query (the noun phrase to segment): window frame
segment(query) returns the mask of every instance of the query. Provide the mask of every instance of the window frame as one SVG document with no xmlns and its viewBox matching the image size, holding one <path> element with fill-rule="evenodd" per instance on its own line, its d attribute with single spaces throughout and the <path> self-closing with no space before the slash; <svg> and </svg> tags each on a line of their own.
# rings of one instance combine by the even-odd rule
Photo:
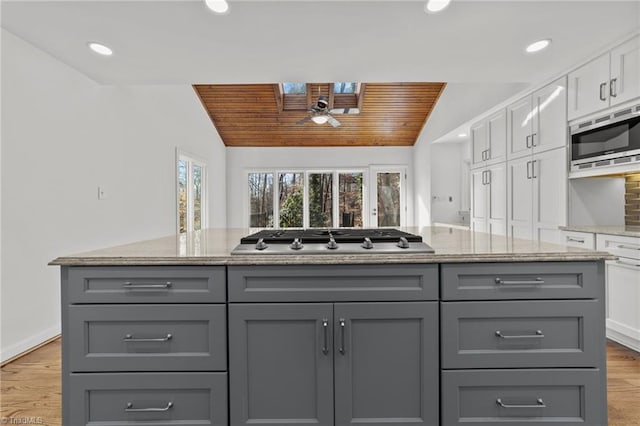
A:
<svg viewBox="0 0 640 426">
<path fill-rule="evenodd" d="M 175 170 L 175 201 L 176 223 L 176 234 L 181 236 L 180 227 L 180 194 L 179 165 L 180 161 L 185 161 L 187 164 L 186 183 L 187 181 L 186 194 L 187 199 L 185 225 L 185 233 L 189 233 L 194 231 L 194 209 L 193 166 L 196 165 L 202 169 L 201 183 L 200 230 L 208 228 L 208 198 L 207 194 L 208 168 L 205 160 L 182 149 L 176 147 Z"/>
</svg>

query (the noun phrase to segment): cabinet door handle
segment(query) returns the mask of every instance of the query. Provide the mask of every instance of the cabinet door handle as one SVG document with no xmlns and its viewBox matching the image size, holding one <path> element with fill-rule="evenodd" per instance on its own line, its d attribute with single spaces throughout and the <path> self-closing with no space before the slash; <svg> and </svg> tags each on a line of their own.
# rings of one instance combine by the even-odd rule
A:
<svg viewBox="0 0 640 426">
<path fill-rule="evenodd" d="M 542 399 L 543 398 L 537 398 L 535 405 L 521 405 L 505 404 L 500 397 L 496 399 L 496 404 L 502 408 L 517 409 L 543 408 L 547 407 L 546 406 L 546 405 Z"/>
<path fill-rule="evenodd" d="M 134 336 L 130 334 L 126 334 L 123 340 L 127 342 L 166 342 L 172 339 L 172 334 L 168 333 L 165 337 L 159 338 L 135 338 Z"/>
<path fill-rule="evenodd" d="M 610 96 L 613 97 L 617 97 L 617 78 L 612 78 L 614 79 L 611 79 L 609 84 L 610 84 L 609 88 Z"/>
<path fill-rule="evenodd" d="M 323 334 L 323 343 L 322 352 L 325 356 L 329 353 L 328 344 L 328 319 L 324 319 L 322 320 Z"/>
<path fill-rule="evenodd" d="M 523 335 L 505 335 L 499 330 L 495 331 L 496 336 L 502 339 L 541 339 L 545 337 L 542 331 L 541 330 L 537 330 L 536 329 L 535 334 Z"/>
<path fill-rule="evenodd" d="M 567 236 L 566 239 L 567 242 L 574 242 L 582 244 L 586 243 L 584 239 L 580 239 Z"/>
<path fill-rule="evenodd" d="M 343 356 L 346 352 L 345 347 L 345 319 L 341 318 L 340 320 L 339 318 L 339 324 L 341 332 L 341 334 L 339 351 Z"/>
<path fill-rule="evenodd" d="M 528 161 L 527 164 L 527 179 L 531 179 L 531 173 L 530 169 L 531 161 Z"/>
<path fill-rule="evenodd" d="M 487 185 L 490 185 L 491 183 L 491 170 L 488 170 L 486 171 L 487 175 Z"/>
<path fill-rule="evenodd" d="M 531 148 L 531 144 L 530 141 L 531 135 L 527 135 L 526 138 L 526 148 Z"/>
<path fill-rule="evenodd" d="M 639 250 L 640 250 L 640 247 L 632 246 L 621 244 L 616 246 L 618 247 L 616 248 L 622 249 Z"/>
<path fill-rule="evenodd" d="M 486 160 L 490 160 L 491 158 L 491 152 L 490 148 L 486 150 Z"/>
<path fill-rule="evenodd" d="M 126 289 L 167 289 L 173 286 L 171 282 L 162 283 L 158 284 L 154 283 L 139 283 L 135 284 L 131 282 L 126 282 L 121 286 Z"/>
<path fill-rule="evenodd" d="M 607 84 L 608 83 L 604 82 L 600 84 L 600 90 L 599 99 L 602 101 L 606 101 L 605 89 Z"/>
<path fill-rule="evenodd" d="M 533 133 L 531 136 L 531 145 L 532 147 L 536 147 L 537 146 L 535 142 L 535 139 L 537 135 L 537 133 Z"/>
<path fill-rule="evenodd" d="M 157 408 L 135 408 L 133 407 L 133 403 L 129 402 L 127 404 L 125 409 L 123 410 L 126 412 L 166 412 L 170 410 L 174 406 L 173 402 L 169 401 L 165 407 Z"/>
<path fill-rule="evenodd" d="M 538 177 L 535 172 L 535 165 L 538 160 L 533 160 L 531 163 L 531 174 L 533 179 L 537 179 Z"/>
<path fill-rule="evenodd" d="M 504 280 L 496 276 L 495 281 L 496 285 L 537 285 L 544 284 L 544 280 L 543 279 L 539 277 L 535 278 L 535 280 Z"/>
</svg>

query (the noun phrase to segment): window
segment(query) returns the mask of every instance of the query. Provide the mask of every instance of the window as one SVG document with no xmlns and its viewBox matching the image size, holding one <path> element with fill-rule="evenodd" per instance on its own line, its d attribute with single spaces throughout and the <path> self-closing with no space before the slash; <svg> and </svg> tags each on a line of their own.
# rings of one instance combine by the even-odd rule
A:
<svg viewBox="0 0 640 426">
<path fill-rule="evenodd" d="M 335 83 L 334 84 L 334 93 L 337 94 L 352 94 L 356 93 L 356 89 L 357 85 L 355 82 L 337 82 Z"/>
<path fill-rule="evenodd" d="M 249 227 L 301 228 L 306 227 L 364 227 L 364 171 L 264 171 L 264 172 L 248 172 L 249 200 Z"/>
<path fill-rule="evenodd" d="M 178 232 L 182 233 L 200 230 L 206 227 L 206 167 L 205 163 L 185 154 L 178 152 L 177 169 L 177 212 Z"/>
<path fill-rule="evenodd" d="M 282 85 L 284 94 L 306 94 L 306 83 L 302 83 L 284 82 Z"/>
</svg>

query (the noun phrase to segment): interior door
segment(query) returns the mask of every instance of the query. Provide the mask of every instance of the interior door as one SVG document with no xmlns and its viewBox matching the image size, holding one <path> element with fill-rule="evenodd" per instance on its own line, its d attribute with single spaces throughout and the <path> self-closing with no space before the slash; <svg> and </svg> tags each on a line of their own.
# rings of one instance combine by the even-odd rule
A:
<svg viewBox="0 0 640 426">
<path fill-rule="evenodd" d="M 439 395 L 438 302 L 397 303 L 339 303 L 334 305 L 335 389 L 335 426 L 348 426 L 356 424 L 362 426 L 401 425 L 438 425 Z"/>
<path fill-rule="evenodd" d="M 371 188 L 369 207 L 370 205 L 370 227 L 397 227 L 406 226 L 406 182 L 407 176 L 405 167 L 371 167 L 370 189 Z"/>
<path fill-rule="evenodd" d="M 230 424 L 234 426 L 251 424 L 301 426 L 312 424 L 322 426 L 333 426 L 333 365 L 332 328 L 333 304 L 231 304 L 229 308 L 229 332 Z"/>
</svg>

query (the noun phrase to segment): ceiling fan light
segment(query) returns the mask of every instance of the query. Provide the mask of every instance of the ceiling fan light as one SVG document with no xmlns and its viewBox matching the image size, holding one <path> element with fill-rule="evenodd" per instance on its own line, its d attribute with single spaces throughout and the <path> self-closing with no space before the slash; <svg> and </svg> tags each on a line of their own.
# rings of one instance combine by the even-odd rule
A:
<svg viewBox="0 0 640 426">
<path fill-rule="evenodd" d="M 223 14 L 227 12 L 229 10 L 229 6 L 226 0 L 205 0 L 205 3 L 208 8 L 215 13 L 219 14 Z"/>
<path fill-rule="evenodd" d="M 310 118 L 315 123 L 321 125 L 321 124 L 325 124 L 328 120 L 328 116 L 324 115 L 316 115 Z"/>
<path fill-rule="evenodd" d="M 428 0 L 427 4 L 425 6 L 425 11 L 428 13 L 437 13 L 442 11 L 448 7 L 451 1 L 452 0 Z"/>
</svg>

